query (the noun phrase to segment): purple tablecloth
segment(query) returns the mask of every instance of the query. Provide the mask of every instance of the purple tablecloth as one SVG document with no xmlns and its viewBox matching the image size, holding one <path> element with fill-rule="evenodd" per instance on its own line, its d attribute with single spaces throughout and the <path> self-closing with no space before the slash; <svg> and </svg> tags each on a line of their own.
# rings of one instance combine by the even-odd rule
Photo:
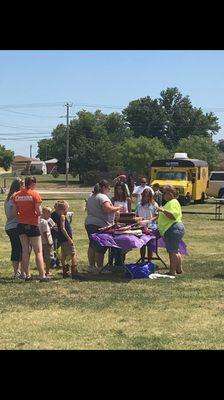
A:
<svg viewBox="0 0 224 400">
<path fill-rule="evenodd" d="M 104 233 L 93 233 L 92 238 L 98 242 L 102 246 L 120 248 L 127 250 L 130 250 L 134 248 L 140 248 L 144 245 L 149 245 L 155 253 L 156 247 L 156 235 L 148 235 L 144 234 L 137 236 L 130 234 L 122 234 L 116 235 Z M 180 254 L 188 255 L 186 243 L 181 240 L 179 250 Z M 165 248 L 165 243 L 162 237 L 158 241 L 158 247 L 162 247 Z"/>
</svg>

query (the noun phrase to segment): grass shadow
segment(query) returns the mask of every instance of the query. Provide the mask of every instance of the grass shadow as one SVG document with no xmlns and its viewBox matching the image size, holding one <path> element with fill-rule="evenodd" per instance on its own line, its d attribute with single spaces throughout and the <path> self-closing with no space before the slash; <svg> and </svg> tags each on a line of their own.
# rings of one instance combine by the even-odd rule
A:
<svg viewBox="0 0 224 400">
<path fill-rule="evenodd" d="M 213 278 L 224 279 L 224 274 L 217 274 L 213 276 Z"/>
<path fill-rule="evenodd" d="M 69 277 L 65 279 L 63 279 L 62 274 L 60 271 L 58 274 L 49 279 L 49 285 L 52 281 L 52 283 L 60 281 L 71 281 L 76 282 L 74 281 L 85 282 L 92 282 L 109 281 L 115 283 L 126 283 L 131 281 L 131 280 L 127 278 L 122 274 L 99 274 L 95 275 L 87 273 L 79 273 L 80 280 L 79 278 L 73 280 Z M 33 275 L 32 276 L 32 280 L 30 281 L 17 280 L 12 277 L 4 277 L 0 278 L 0 285 L 13 284 L 23 284 L 21 283 L 28 284 L 34 282 L 38 282 L 39 280 L 39 276 Z"/>
<path fill-rule="evenodd" d="M 121 283 L 126 283 L 130 282 L 130 279 L 126 278 L 123 274 L 97 274 L 95 275 L 86 273 L 84 276 L 84 280 L 87 281 L 97 282 L 100 281 L 107 281 Z"/>
</svg>

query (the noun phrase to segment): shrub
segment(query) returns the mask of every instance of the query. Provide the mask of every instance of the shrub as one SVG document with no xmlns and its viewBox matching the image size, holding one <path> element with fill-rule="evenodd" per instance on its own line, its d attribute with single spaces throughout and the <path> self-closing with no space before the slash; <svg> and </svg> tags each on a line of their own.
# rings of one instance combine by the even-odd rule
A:
<svg viewBox="0 0 224 400">
<path fill-rule="evenodd" d="M 54 171 L 52 174 L 52 175 L 54 178 L 58 178 L 60 174 L 59 173 L 58 171 Z"/>
</svg>

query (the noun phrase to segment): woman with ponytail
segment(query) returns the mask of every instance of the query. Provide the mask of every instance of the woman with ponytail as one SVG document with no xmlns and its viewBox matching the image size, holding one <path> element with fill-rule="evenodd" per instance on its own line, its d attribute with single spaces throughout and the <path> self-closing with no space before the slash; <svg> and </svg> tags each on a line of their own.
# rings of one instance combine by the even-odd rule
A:
<svg viewBox="0 0 224 400">
<path fill-rule="evenodd" d="M 91 239 L 91 234 L 98 232 L 98 229 L 114 223 L 114 219 L 115 213 L 123 208 L 122 206 L 114 206 L 108 196 L 110 188 L 109 184 L 106 180 L 102 180 L 95 185 L 92 195 L 88 198 L 86 206 L 87 212 L 87 216 L 85 222 L 85 226 L 89 239 L 89 243 L 88 256 L 89 264 L 88 271 L 92 273 L 99 273 L 100 269 L 103 267 L 104 255 L 107 249 L 107 248 L 102 246 L 97 242 Z"/>
<path fill-rule="evenodd" d="M 12 196 L 14 193 L 19 191 L 22 187 L 23 182 L 19 177 L 13 180 L 11 185 L 6 199 L 4 203 L 4 207 L 6 216 L 5 230 L 10 240 L 11 246 L 11 259 L 14 271 L 14 278 L 18 279 L 22 278 L 21 273 L 22 247 L 17 229 L 18 219 L 17 215 L 13 215 L 12 211 L 13 207 Z"/>
<path fill-rule="evenodd" d="M 22 247 L 22 262 L 23 272 L 25 276 L 26 281 L 32 280 L 29 271 L 30 243 L 34 251 L 36 259 L 36 264 L 39 271 L 40 279 L 41 282 L 45 282 L 49 280 L 46 277 L 44 267 L 44 263 L 42 251 L 42 245 L 41 236 L 38 225 L 39 223 L 39 218 L 42 214 L 42 210 L 41 205 L 42 201 L 40 196 L 36 190 L 34 190 L 36 185 L 36 178 L 32 176 L 25 177 L 25 188 L 20 190 L 14 194 L 12 198 L 14 205 L 14 214 L 18 216 L 18 224 L 17 228 L 21 243 Z"/>
</svg>

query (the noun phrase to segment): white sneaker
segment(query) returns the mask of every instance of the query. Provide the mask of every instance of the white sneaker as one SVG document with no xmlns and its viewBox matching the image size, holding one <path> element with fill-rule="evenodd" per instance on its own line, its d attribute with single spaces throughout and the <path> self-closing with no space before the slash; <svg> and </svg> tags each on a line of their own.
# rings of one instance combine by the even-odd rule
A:
<svg viewBox="0 0 224 400">
<path fill-rule="evenodd" d="M 88 272 L 91 273 L 95 274 L 99 274 L 99 270 L 98 267 L 94 266 L 88 266 Z"/>
</svg>

